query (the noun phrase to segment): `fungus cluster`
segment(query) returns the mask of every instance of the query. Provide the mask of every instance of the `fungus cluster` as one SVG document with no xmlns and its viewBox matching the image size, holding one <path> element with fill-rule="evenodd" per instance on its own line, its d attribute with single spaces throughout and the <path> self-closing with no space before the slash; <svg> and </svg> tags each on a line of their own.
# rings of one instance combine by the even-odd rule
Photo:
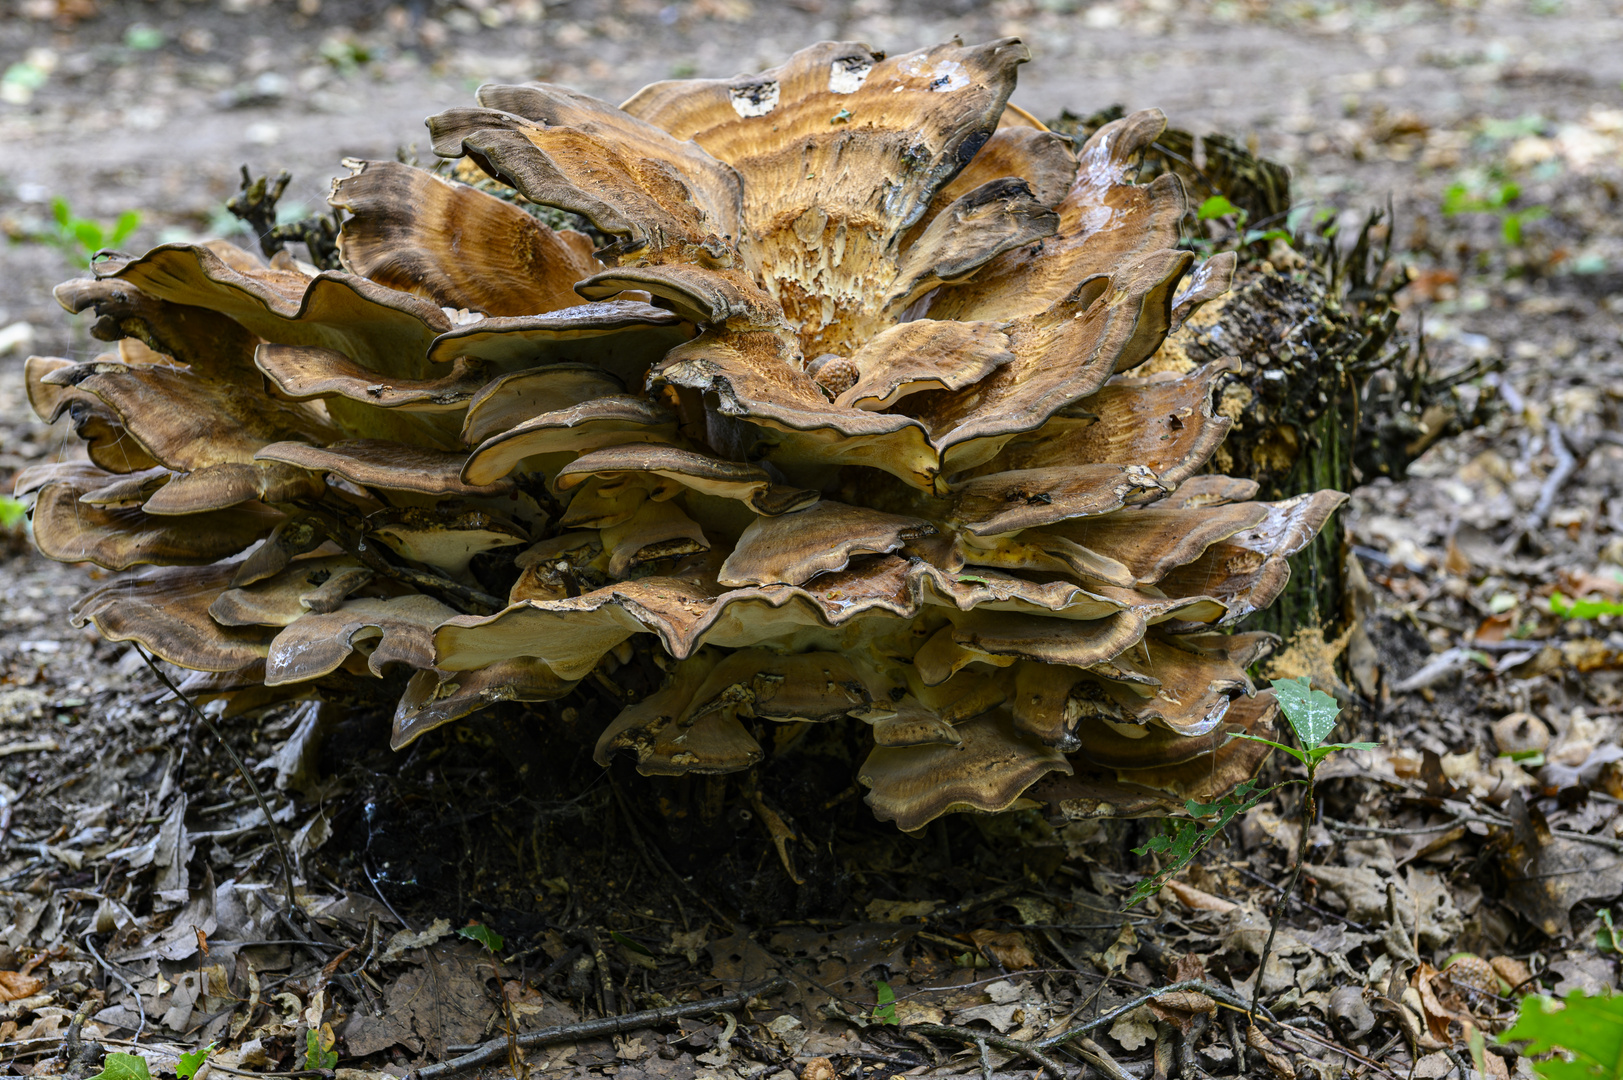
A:
<svg viewBox="0 0 1623 1080">
<path fill-rule="evenodd" d="M 395 747 L 498 700 L 553 700 L 650 648 L 664 681 L 606 725 L 596 755 L 632 754 L 645 775 L 747 770 L 803 723 L 866 724 L 874 745 L 856 771 L 876 815 L 911 830 L 952 809 L 1004 810 L 1046 775 L 1059 795 L 1107 814 L 1224 790 L 1254 770 L 1263 748 L 1232 733 L 1268 728 L 1277 707 L 1246 675 L 1271 638 L 1223 630 L 1271 600 L 1342 496 L 1327 491 L 1274 503 L 1252 501 L 1256 484 L 1201 472 L 1230 425 L 1212 410 L 1213 388 L 1233 362 L 1135 378 L 1169 332 L 1230 283 L 1232 255 L 1196 260 L 1175 246 L 1186 199 L 1175 176 L 1135 185 L 1137 162 L 1165 124 L 1156 110 L 1109 123 L 1078 149 L 1007 102 L 1027 50 L 1013 39 L 885 57 L 858 44 L 820 43 L 753 77 L 657 82 L 617 108 L 555 85 L 485 86 L 472 107 L 430 118 L 434 153 L 506 197 L 405 164 L 357 161 L 333 187 L 343 271 L 259 258 L 224 242 L 162 245 L 139 257 L 105 255 L 56 296 L 117 350 L 84 363 L 34 356 L 26 369 L 31 404 L 47 420 L 70 416 L 86 457 L 26 471 L 36 544 L 49 557 L 127 571 L 79 601 L 74 618 L 193 671 L 183 688 L 236 714 L 292 698 L 404 688 L 394 716 Z M 543 224 L 527 204 L 579 215 L 606 243 Z"/>
</svg>

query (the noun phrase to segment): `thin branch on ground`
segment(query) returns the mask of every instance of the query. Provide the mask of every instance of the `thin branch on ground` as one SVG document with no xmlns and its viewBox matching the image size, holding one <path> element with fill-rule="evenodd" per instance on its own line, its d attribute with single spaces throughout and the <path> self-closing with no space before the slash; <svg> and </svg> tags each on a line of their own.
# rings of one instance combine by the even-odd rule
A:
<svg viewBox="0 0 1623 1080">
<path fill-rule="evenodd" d="M 753 998 L 775 992 L 789 985 L 789 980 L 780 975 L 771 977 L 756 987 L 701 1001 L 562 1025 L 524 1034 L 511 1041 L 506 1037 L 485 1042 L 478 1049 L 443 1062 L 427 1066 L 408 1074 L 408 1080 L 430 1080 L 481 1066 L 504 1058 L 513 1044 L 525 1049 L 557 1043 L 580 1041 L 670 1023 L 677 1020 L 718 1012 L 727 1012 L 744 1006 Z"/>
<path fill-rule="evenodd" d="M 1270 923 L 1270 929 L 1259 958 L 1248 1016 L 1249 1021 L 1254 1027 L 1256 1011 L 1262 995 L 1266 974 L 1266 965 L 1280 924 L 1284 919 L 1296 890 L 1307 855 L 1310 834 L 1315 812 L 1314 767 L 1311 761 L 1308 766 L 1308 777 L 1303 797 L 1305 801 L 1299 816 L 1300 835 L 1297 856 L 1288 884 L 1284 887 Z"/>
<path fill-rule="evenodd" d="M 1143 994 L 1082 1024 L 1052 1036 L 1048 1036 L 1034 1043 L 1039 1049 L 1047 1050 L 1111 1025 L 1119 1018 L 1162 995 L 1177 991 L 1198 991 L 1220 1003 L 1226 1004 L 1242 1012 L 1248 1011 L 1247 1003 L 1234 993 L 1203 980 L 1184 980 Z M 1258 1011 L 1270 1022 L 1275 1022 L 1271 1012 L 1260 1007 Z"/>
<path fill-rule="evenodd" d="M 135 643 L 134 648 L 146 665 L 171 693 L 182 702 L 216 739 L 249 789 L 264 816 L 284 870 L 286 899 L 285 919 L 291 921 L 292 912 L 298 911 L 293 863 L 290 853 L 276 828 L 272 810 L 252 774 L 216 725 L 158 666 L 142 645 Z"/>
<path fill-rule="evenodd" d="M 99 966 L 124 987 L 134 1001 L 139 1018 L 139 1022 L 132 1039 L 132 1044 L 138 1041 L 146 1026 L 146 1017 L 141 997 L 131 982 L 114 966 L 99 954 L 91 941 L 92 933 L 87 933 L 81 941 Z"/>
<path fill-rule="evenodd" d="M 970 1046 L 980 1046 L 984 1055 L 984 1047 L 989 1045 L 1024 1057 L 1034 1062 L 1050 1073 L 1058 1080 L 1068 1080 L 1068 1074 L 1062 1065 L 1047 1054 L 1039 1044 L 996 1034 L 948 1024 L 908 1024 L 905 1030 L 911 1034 L 931 1035 L 958 1040 Z"/>
</svg>

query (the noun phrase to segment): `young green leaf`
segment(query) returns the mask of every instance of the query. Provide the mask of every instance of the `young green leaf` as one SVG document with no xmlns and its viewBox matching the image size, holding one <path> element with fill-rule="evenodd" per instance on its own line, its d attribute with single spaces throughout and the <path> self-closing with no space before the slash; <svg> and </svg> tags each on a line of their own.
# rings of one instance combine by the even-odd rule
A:
<svg viewBox="0 0 1623 1080">
<path fill-rule="evenodd" d="M 131 210 L 123 213 L 119 216 L 108 239 L 108 245 L 116 246 L 131 235 L 139 226 L 141 222 L 141 214 L 137 211 Z"/>
<path fill-rule="evenodd" d="M 203 1064 L 217 1047 L 217 1043 L 213 1042 L 192 1051 L 183 1052 L 178 1057 L 176 1069 L 178 1080 L 192 1080 Z"/>
<path fill-rule="evenodd" d="M 895 995 L 893 990 L 885 980 L 876 980 L 876 1004 L 871 1016 L 876 1023 L 895 1026 L 898 1022 L 896 1016 Z"/>
<path fill-rule="evenodd" d="M 312 1028 L 307 1031 L 305 1069 L 313 1071 L 336 1069 L 338 1056 L 329 1039 L 331 1032 L 330 1026 L 324 1024 L 321 1031 Z"/>
<path fill-rule="evenodd" d="M 1600 953 L 1617 953 L 1623 950 L 1623 936 L 1615 927 L 1610 909 L 1602 909 L 1597 912 L 1597 916 L 1604 926 L 1596 932 L 1595 947 Z"/>
<path fill-rule="evenodd" d="M 1233 737 L 1246 739 L 1259 742 L 1271 746 L 1288 754 L 1300 761 L 1305 765 L 1309 764 L 1311 760 L 1308 753 L 1282 743 L 1259 736 L 1236 732 Z"/>
<path fill-rule="evenodd" d="M 1333 753 L 1342 750 L 1372 750 L 1377 748 L 1379 744 L 1374 742 L 1355 742 L 1353 743 L 1344 743 L 1324 744 L 1309 751 L 1309 760 L 1311 764 L 1316 764 Z"/>
<path fill-rule="evenodd" d="M 1272 683 L 1281 709 L 1306 750 L 1310 751 L 1322 744 L 1333 728 L 1340 709 L 1333 697 L 1313 688 L 1306 677 L 1296 679 L 1279 679 Z"/>
<path fill-rule="evenodd" d="M 653 956 L 652 952 L 645 946 L 631 938 L 617 931 L 609 930 L 611 940 L 632 952 L 647 956 Z"/>
<path fill-rule="evenodd" d="M 151 1080 L 147 1064 L 144 1058 L 138 1055 L 119 1053 L 108 1053 L 104 1059 L 102 1072 L 88 1079 L 91 1080 Z"/>
<path fill-rule="evenodd" d="M 1545 1080 L 1623 1080 L 1623 995 L 1607 994 L 1590 996 L 1576 991 L 1560 1002 L 1538 994 L 1523 998 L 1516 1024 L 1498 1037 L 1501 1042 L 1528 1042 L 1522 1053 L 1529 1055 L 1548 1053 L 1558 1047 L 1564 1051 L 1547 1060 L 1532 1062 L 1534 1071 Z"/>
<path fill-rule="evenodd" d="M 23 502 L 8 496 L 0 496 L 0 531 L 15 531 L 21 528 L 27 517 L 27 507 Z"/>
<path fill-rule="evenodd" d="M 1554 591 L 1549 599 L 1549 609 L 1551 613 L 1564 618 L 1589 620 L 1605 616 L 1623 615 L 1623 603 L 1601 599 L 1570 600 L 1559 591 Z"/>
<path fill-rule="evenodd" d="M 475 941 L 482 945 L 490 952 L 494 954 L 502 949 L 504 942 L 503 937 L 482 923 L 473 922 L 458 929 L 457 933 L 461 937 Z M 610 935 L 618 939 L 618 935 Z"/>
<path fill-rule="evenodd" d="M 1197 220 L 1205 221 L 1230 215 L 1239 212 L 1239 208 L 1223 195 L 1212 195 L 1202 202 L 1197 211 Z"/>
<path fill-rule="evenodd" d="M 1124 903 L 1123 910 L 1129 909 L 1156 893 L 1174 876 L 1192 861 L 1238 815 L 1250 809 L 1283 784 L 1258 791 L 1254 790 L 1258 782 L 1255 778 L 1243 782 L 1226 796 L 1208 804 L 1187 800 L 1185 806 L 1191 816 L 1210 820 L 1177 822 L 1173 833 L 1154 836 L 1133 852 L 1140 855 L 1156 853 L 1165 860 L 1161 871 L 1140 881 Z"/>
</svg>

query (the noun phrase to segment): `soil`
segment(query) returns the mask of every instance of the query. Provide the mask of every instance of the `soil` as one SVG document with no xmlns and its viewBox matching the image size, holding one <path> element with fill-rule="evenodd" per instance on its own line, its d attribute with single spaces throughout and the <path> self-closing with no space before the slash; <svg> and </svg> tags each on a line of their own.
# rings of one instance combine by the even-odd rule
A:
<svg viewBox="0 0 1623 1080">
<path fill-rule="evenodd" d="M 951 1036 L 931 1042 L 904 1025 L 935 1022 L 1026 1041 L 1126 1008 L 1091 1035 L 1127 1076 L 1235 1074 L 1237 1048 L 1254 1070 L 1356 1068 L 1424 1077 L 1471 1066 L 1462 1020 L 1494 1032 L 1509 1024 L 1518 969 L 1556 995 L 1617 985 L 1601 914 L 1623 894 L 1622 758 L 1623 584 L 1623 225 L 1623 20 L 1615 4 L 1554 0 L 1484 4 L 1025 3 L 464 0 L 460 3 L 0 0 L 0 133 L 9 148 L 0 175 L 0 482 L 74 443 L 28 411 L 20 371 L 29 352 L 89 358 L 100 348 L 49 296 L 88 252 L 51 241 L 51 199 L 98 223 L 141 212 L 126 249 L 220 233 L 240 167 L 295 175 L 285 202 L 318 211 L 341 158 L 427 154 L 421 117 L 467 101 L 480 82 L 549 79 L 616 101 L 652 79 L 758 70 L 814 39 L 859 39 L 894 52 L 950 37 L 1022 36 L 1036 56 L 1014 100 L 1041 117 L 1158 105 L 1183 129 L 1226 132 L 1292 169 L 1295 202 L 1332 213 L 1349 236 L 1372 208 L 1391 208 L 1394 261 L 1409 273 L 1402 328 L 1437 373 L 1487 366 L 1448 400 L 1488 424 L 1436 440 L 1404 477 L 1365 477 L 1342 521 L 1368 588 L 1342 735 L 1381 744 L 1332 759 L 1321 775 L 1322 819 L 1309 830 L 1303 904 L 1288 907 L 1262 995 L 1282 1022 L 1238 1048 L 1233 1003 L 1249 1001 L 1260 943 L 1300 838 L 1292 789 L 1239 818 L 1178 882 L 1124 916 L 1122 899 L 1156 864 L 1128 853 L 1162 829 L 1152 822 L 1059 825 L 1031 811 L 993 819 L 953 816 L 914 838 L 873 822 L 851 781 L 851 746 L 832 728 L 755 783 L 656 782 L 588 761 L 611 700 L 497 709 L 390 753 L 385 716 L 341 708 L 284 710 L 222 727 L 258 779 L 298 869 L 300 914 L 289 919 L 264 813 L 205 724 L 163 691 L 134 651 L 69 625 L 68 607 L 103 571 L 48 562 L 0 525 L 0 801 L 0 1069 L 49 1075 L 96 1072 L 62 1043 L 80 1007 L 85 1038 L 113 1052 L 139 1041 L 153 1075 L 174 1074 L 178 1054 L 217 1041 L 216 1069 L 401 1074 L 460 1045 L 591 1017 L 704 999 L 782 972 L 792 983 L 753 1006 L 502 1055 L 488 1075 L 851 1076 L 1031 1069 L 1018 1053 Z M 1218 1009 L 1135 1006 L 1151 987 L 1204 979 Z M 1325 671 L 1323 642 L 1301 639 L 1277 663 L 1280 674 Z M 1492 961 L 1499 976 L 1478 987 L 1449 959 L 1462 950 Z M 1487 1073 L 1530 1075 L 1531 1062 L 1509 1050 L 1483 1059 Z M 797 832 L 780 859 L 770 819 Z M 1562 617 L 1564 596 L 1597 605 Z"/>
</svg>

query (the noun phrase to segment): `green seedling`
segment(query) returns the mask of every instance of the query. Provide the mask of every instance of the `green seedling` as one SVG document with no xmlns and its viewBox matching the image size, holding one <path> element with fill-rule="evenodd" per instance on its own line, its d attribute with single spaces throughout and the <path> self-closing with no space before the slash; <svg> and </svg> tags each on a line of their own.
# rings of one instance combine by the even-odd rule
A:
<svg viewBox="0 0 1623 1080">
<path fill-rule="evenodd" d="M 1232 217 L 1234 230 L 1238 236 L 1241 247 L 1268 240 L 1280 239 L 1289 243 L 1292 239 L 1292 233 L 1284 229 L 1250 229 L 1246 228 L 1249 217 L 1248 212 L 1221 195 L 1213 195 L 1202 202 L 1196 213 L 1197 221 L 1219 220 Z"/>
<path fill-rule="evenodd" d="M 193 1080 L 198 1071 L 217 1047 L 214 1041 L 205 1046 L 192 1051 L 184 1052 L 178 1056 L 176 1071 L 178 1080 Z"/>
<path fill-rule="evenodd" d="M 1613 918 L 1610 909 L 1602 909 L 1596 913 L 1603 926 L 1596 933 L 1595 944 L 1597 951 L 1606 954 L 1615 954 L 1623 951 L 1623 936 L 1614 925 Z"/>
<path fill-rule="evenodd" d="M 1258 790 L 1256 780 L 1246 780 L 1226 796 L 1206 805 L 1189 799 L 1184 806 L 1191 820 L 1179 820 L 1171 833 L 1154 837 L 1133 853 L 1160 855 L 1165 861 L 1162 870 L 1137 884 L 1124 906 L 1131 908 L 1154 894 L 1205 849 L 1235 817 L 1246 812 L 1279 789 L 1296 783 L 1308 786 L 1304 820 L 1311 821 L 1314 775 L 1319 764 L 1332 753 L 1345 749 L 1374 749 L 1375 743 L 1325 743 L 1340 711 L 1332 696 L 1313 690 L 1305 678 L 1276 680 L 1273 685 L 1281 709 L 1301 743 L 1302 749 L 1257 736 L 1238 735 L 1275 747 L 1301 762 L 1308 770 L 1307 779 L 1295 778 Z"/>
<path fill-rule="evenodd" d="M 119 1053 L 108 1053 L 104 1059 L 102 1071 L 88 1080 L 151 1080 L 146 1060 L 138 1055 Z"/>
<path fill-rule="evenodd" d="M 6 533 L 13 532 L 19 532 L 23 529 L 27 516 L 27 508 L 25 503 L 9 496 L 0 496 L 0 532 Z"/>
<path fill-rule="evenodd" d="M 476 942 L 483 946 L 492 954 L 499 952 L 504 944 L 504 938 L 485 925 L 477 922 L 473 922 L 457 930 L 459 936 Z"/>
<path fill-rule="evenodd" d="M 609 934 L 612 941 L 632 952 L 645 956 L 651 956 L 654 954 L 647 947 L 626 935 L 610 929 Z"/>
<path fill-rule="evenodd" d="M 123 213 L 110 225 L 75 216 L 65 199 L 58 197 L 51 201 L 52 229 L 31 238 L 51 244 L 61 250 L 66 257 L 77 265 L 87 262 L 100 250 L 118 245 L 130 236 L 140 225 L 142 218 L 138 211 L 131 210 Z"/>
<path fill-rule="evenodd" d="M 1623 602 L 1600 599 L 1571 600 L 1558 591 L 1554 591 L 1549 599 L 1549 609 L 1552 614 L 1562 618 L 1586 620 L 1607 616 L 1623 615 Z"/>
<path fill-rule="evenodd" d="M 304 1069 L 310 1071 L 335 1070 L 339 1057 L 333 1047 L 335 1040 L 330 1024 L 323 1024 L 320 1029 L 312 1028 L 307 1031 L 305 1064 Z"/>
<path fill-rule="evenodd" d="M 875 984 L 876 996 L 876 1004 L 871 1014 L 872 1020 L 876 1023 L 883 1025 L 897 1026 L 898 1022 L 896 1014 L 896 998 L 893 990 L 885 980 L 876 980 Z"/>
<path fill-rule="evenodd" d="M 1461 181 L 1452 184 L 1445 190 L 1441 210 L 1446 217 L 1470 213 L 1486 213 L 1499 217 L 1501 224 L 1501 234 L 1506 244 L 1516 248 L 1523 244 L 1525 223 L 1547 217 L 1550 209 L 1542 204 L 1519 208 L 1514 205 L 1521 197 L 1520 186 L 1511 180 L 1490 180 L 1486 188 L 1478 188 Z"/>
</svg>

